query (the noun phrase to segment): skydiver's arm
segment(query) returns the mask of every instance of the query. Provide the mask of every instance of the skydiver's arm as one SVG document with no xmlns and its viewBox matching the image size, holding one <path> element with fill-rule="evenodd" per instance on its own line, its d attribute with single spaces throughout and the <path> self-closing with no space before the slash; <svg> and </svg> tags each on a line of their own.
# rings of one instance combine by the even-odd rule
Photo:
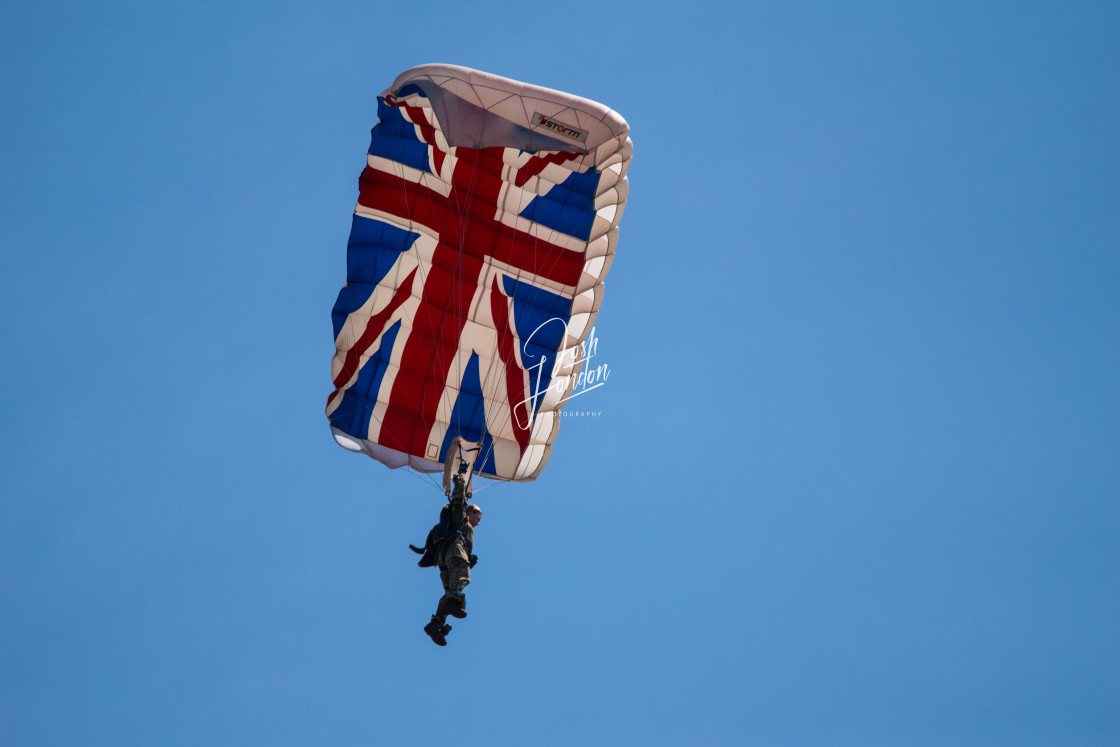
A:
<svg viewBox="0 0 1120 747">
<path fill-rule="evenodd" d="M 456 525 L 463 520 L 466 512 L 467 496 L 465 482 L 455 478 L 453 482 L 453 487 L 450 500 L 450 519 L 453 525 Z"/>
</svg>

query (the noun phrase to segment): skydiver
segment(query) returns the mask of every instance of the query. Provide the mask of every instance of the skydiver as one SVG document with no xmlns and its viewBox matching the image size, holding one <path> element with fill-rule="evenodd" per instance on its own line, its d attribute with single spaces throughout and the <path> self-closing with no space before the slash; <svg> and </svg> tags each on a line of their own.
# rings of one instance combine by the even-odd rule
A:
<svg viewBox="0 0 1120 747">
<path fill-rule="evenodd" d="M 474 528 L 481 522 L 482 512 L 478 506 L 467 502 L 471 495 L 465 470 L 461 470 L 455 477 L 449 503 L 441 512 L 440 522 L 430 532 L 424 550 L 410 545 L 413 551 L 424 554 L 418 564 L 422 567 L 438 566 L 444 593 L 437 605 L 437 610 L 423 630 L 439 646 L 446 646 L 446 637 L 452 627 L 445 622 L 449 615 L 460 619 L 466 617 L 464 588 L 470 583 L 470 570 L 479 560 L 473 553 Z"/>
</svg>

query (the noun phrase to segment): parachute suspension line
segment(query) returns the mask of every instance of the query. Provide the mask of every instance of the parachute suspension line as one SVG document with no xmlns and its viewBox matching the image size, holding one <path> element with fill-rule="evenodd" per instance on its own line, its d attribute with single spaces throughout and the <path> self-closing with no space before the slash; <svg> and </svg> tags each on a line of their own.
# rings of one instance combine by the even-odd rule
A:
<svg viewBox="0 0 1120 747">
<path fill-rule="evenodd" d="M 416 470 L 410 466 L 405 466 L 406 473 L 423 480 L 439 490 L 442 494 L 443 489 L 439 482 L 438 482 L 433 478 L 431 473 L 426 473 Z"/>
<path fill-rule="evenodd" d="M 472 495 L 476 495 L 484 490 L 497 486 L 508 484 L 501 481 L 493 481 L 483 486 L 472 490 Z"/>
<path fill-rule="evenodd" d="M 485 446 L 480 445 L 480 454 L 477 455 L 475 464 L 480 466 L 486 464 L 494 450 L 495 439 L 492 433 L 491 436 L 489 445 Z M 493 396 L 491 395 L 489 400 L 493 401 Z"/>
</svg>

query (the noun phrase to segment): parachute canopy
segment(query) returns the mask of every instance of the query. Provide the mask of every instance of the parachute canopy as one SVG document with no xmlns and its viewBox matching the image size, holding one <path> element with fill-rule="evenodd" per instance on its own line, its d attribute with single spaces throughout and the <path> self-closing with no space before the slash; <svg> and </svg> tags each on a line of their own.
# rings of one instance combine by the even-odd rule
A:
<svg viewBox="0 0 1120 747">
<path fill-rule="evenodd" d="M 479 443 L 473 472 L 495 479 L 529 481 L 541 474 L 559 430 L 559 411 L 575 385 L 582 362 L 581 344 L 590 332 L 603 297 L 603 280 L 611 264 L 628 189 L 626 175 L 632 151 L 627 122 L 610 108 L 584 98 L 456 66 L 433 64 L 407 70 L 378 99 L 379 122 L 373 129 L 347 249 L 347 278 L 332 312 L 336 352 L 331 365 L 334 387 L 325 409 L 335 440 L 349 451 L 363 452 L 393 468 L 405 466 L 428 472 L 443 471 L 453 439 Z"/>
</svg>

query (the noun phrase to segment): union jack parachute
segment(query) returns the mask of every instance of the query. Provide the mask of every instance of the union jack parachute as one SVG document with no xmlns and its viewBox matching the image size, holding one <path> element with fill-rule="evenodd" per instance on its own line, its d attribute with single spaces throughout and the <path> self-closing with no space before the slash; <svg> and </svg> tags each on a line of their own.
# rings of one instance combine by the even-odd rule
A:
<svg viewBox="0 0 1120 747">
<path fill-rule="evenodd" d="M 559 430 L 559 410 L 574 388 L 583 359 L 582 348 L 598 314 L 628 192 L 627 171 L 633 149 L 626 120 L 604 105 L 577 96 L 457 66 L 430 63 L 404 72 L 378 98 L 379 122 L 374 126 L 347 249 L 347 278 L 332 312 L 336 352 L 331 364 L 334 387 L 325 409 L 335 441 L 351 451 L 363 452 L 393 468 L 407 466 L 423 472 L 442 472 L 454 439 L 479 444 L 473 473 L 501 480 L 529 481 L 541 474 Z"/>
</svg>

